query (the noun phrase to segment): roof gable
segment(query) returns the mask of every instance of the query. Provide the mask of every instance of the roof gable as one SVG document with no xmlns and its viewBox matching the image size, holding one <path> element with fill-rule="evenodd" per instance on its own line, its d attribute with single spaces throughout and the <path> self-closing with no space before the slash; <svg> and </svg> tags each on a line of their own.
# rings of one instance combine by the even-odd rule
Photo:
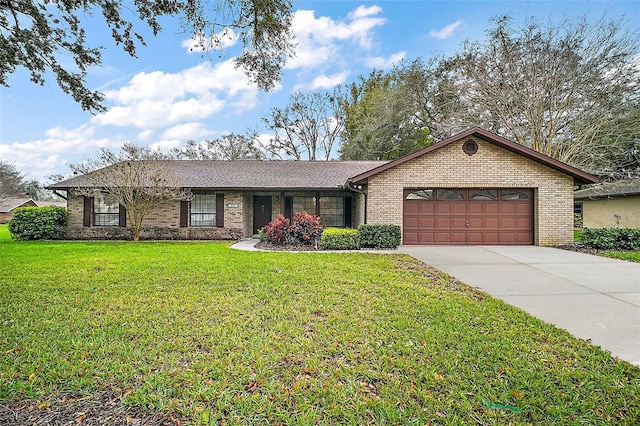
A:
<svg viewBox="0 0 640 426">
<path fill-rule="evenodd" d="M 475 127 L 405 156 L 389 162 L 355 176 L 351 179 L 355 183 L 362 182 L 370 177 L 411 160 L 472 136 L 522 156 L 543 165 L 573 177 L 575 182 L 579 184 L 586 184 L 599 182 L 598 178 L 594 176 L 517 143 L 504 138 L 477 127 Z"/>
<path fill-rule="evenodd" d="M 36 206 L 36 203 L 30 198 L 26 198 L 23 197 L 19 198 L 10 198 L 0 202 L 0 213 L 5 213 L 10 212 L 19 207 L 27 207 Z"/>
</svg>

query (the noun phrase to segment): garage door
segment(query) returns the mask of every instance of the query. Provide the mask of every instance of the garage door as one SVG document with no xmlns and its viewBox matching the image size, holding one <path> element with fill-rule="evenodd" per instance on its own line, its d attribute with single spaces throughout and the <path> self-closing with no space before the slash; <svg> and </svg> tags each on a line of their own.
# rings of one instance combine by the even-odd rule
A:
<svg viewBox="0 0 640 426">
<path fill-rule="evenodd" d="M 408 245 L 533 245 L 533 190 L 513 188 L 507 189 L 464 189 L 450 188 L 448 189 L 413 189 L 404 191 L 404 210 L 403 243 Z"/>
</svg>

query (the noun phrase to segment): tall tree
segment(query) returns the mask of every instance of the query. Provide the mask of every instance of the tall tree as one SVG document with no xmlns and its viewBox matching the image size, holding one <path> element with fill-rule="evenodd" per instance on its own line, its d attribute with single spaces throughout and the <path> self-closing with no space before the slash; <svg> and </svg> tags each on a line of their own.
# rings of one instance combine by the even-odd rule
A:
<svg viewBox="0 0 640 426">
<path fill-rule="evenodd" d="M 343 91 L 340 103 L 346 122 L 342 136 L 342 144 L 340 148 L 340 157 L 344 160 L 392 160 L 429 145 L 439 133 L 434 115 L 436 110 L 433 101 L 433 61 L 427 64 L 421 60 L 410 62 L 404 62 L 395 67 L 389 73 L 384 73 L 380 70 L 373 70 L 368 77 L 360 77 L 358 82 L 350 85 Z"/>
<path fill-rule="evenodd" d="M 263 120 L 268 129 L 273 132 L 273 136 L 265 148 L 272 156 L 283 159 L 288 158 L 299 160 L 328 160 L 331 156 L 344 126 L 344 121 L 339 111 L 338 96 L 334 93 L 309 92 L 309 93 L 296 92 L 291 95 L 288 105 L 283 108 L 275 107 Z"/>
<path fill-rule="evenodd" d="M 616 158 L 633 139 L 638 140 L 638 121 L 622 119 L 636 106 L 640 96 L 640 71 L 638 35 L 624 31 L 622 23 L 603 19 L 590 23 L 585 17 L 579 20 L 545 24 L 531 20 L 520 26 L 514 24 L 508 16 L 494 20 L 496 25 L 488 31 L 486 40 L 479 42 L 467 42 L 457 54 L 440 64 L 442 99 L 456 99 L 446 118 L 458 130 L 474 125 L 481 126 L 554 158 L 596 173 L 607 173 L 606 165 L 594 160 L 602 151 L 610 153 L 609 158 Z"/>
<path fill-rule="evenodd" d="M 130 3 L 119 0 L 111 1 L 89 0 L 80 2 L 56 0 L 52 1 L 11 0 L 0 2 L 0 84 L 8 86 L 8 76 L 21 66 L 29 70 L 33 82 L 43 86 L 47 72 L 53 73 L 59 86 L 86 110 L 95 112 L 104 110 L 102 93 L 87 88 L 85 78 L 89 67 L 101 65 L 101 48 L 88 46 L 86 38 L 90 29 L 84 18 L 97 12 L 101 14 L 115 42 L 135 58 L 137 46 L 145 44 L 139 22 L 145 22 L 155 36 L 161 30 L 160 17 L 180 15 L 186 32 L 200 40 L 202 50 L 224 49 L 224 43 L 215 43 L 221 34 L 233 33 L 243 44 L 243 51 L 235 60 L 237 66 L 243 68 L 249 77 L 264 89 L 272 89 L 280 77 L 280 73 L 288 54 L 292 53 L 293 45 L 290 31 L 292 8 L 291 0 L 185 0 L 134 0 Z M 59 59 L 64 56 L 71 57 L 77 72 L 67 62 Z M 124 18 L 132 15 L 132 20 Z"/>
<path fill-rule="evenodd" d="M 15 165 L 0 160 L 0 201 L 16 195 L 26 190 L 23 174 L 18 171 Z"/>
<path fill-rule="evenodd" d="M 190 190 L 181 187 L 178 177 L 167 168 L 163 161 L 170 157 L 163 152 L 145 147 L 140 147 L 130 143 L 122 144 L 121 152 L 113 152 L 104 148 L 100 152 L 97 158 L 70 166 L 75 173 L 82 174 L 87 185 L 73 190 L 80 194 L 91 195 L 98 191 L 104 192 L 112 196 L 126 209 L 127 223 L 131 229 L 134 241 L 138 242 L 144 219 L 149 212 L 170 200 L 185 200 L 191 197 Z"/>
<path fill-rule="evenodd" d="M 202 160 L 258 160 L 264 158 L 262 153 L 253 139 L 245 135 L 232 133 L 213 140 L 205 140 L 198 143 L 192 140 L 188 141 L 185 147 L 181 148 L 176 148 L 172 150 L 172 155 L 179 159 Z"/>
</svg>

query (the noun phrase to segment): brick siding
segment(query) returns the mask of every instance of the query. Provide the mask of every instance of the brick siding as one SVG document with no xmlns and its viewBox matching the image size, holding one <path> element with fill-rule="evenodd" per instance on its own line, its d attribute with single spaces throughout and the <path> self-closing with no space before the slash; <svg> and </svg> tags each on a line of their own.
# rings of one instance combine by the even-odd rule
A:
<svg viewBox="0 0 640 426">
<path fill-rule="evenodd" d="M 551 245 L 566 244 L 573 241 L 573 178 L 493 144 L 474 138 L 479 148 L 475 155 L 469 156 L 462 151 L 462 144 L 470 138 L 466 138 L 394 167 L 368 178 L 367 222 L 373 224 L 390 224 L 403 225 L 403 188 L 435 188 L 439 187 L 454 188 L 534 188 L 534 242 L 538 245 Z"/>
<path fill-rule="evenodd" d="M 166 201 L 148 213 L 143 222 L 143 228 L 141 232 L 141 239 L 237 239 L 246 236 L 244 228 L 245 204 L 245 198 L 241 192 L 226 192 L 224 200 L 224 228 L 206 227 L 196 227 L 180 228 L 180 202 L 176 200 Z M 69 193 L 67 203 L 67 213 L 68 217 L 67 234 L 68 239 L 130 239 L 130 228 L 102 226 L 83 227 L 84 196 Z"/>
</svg>

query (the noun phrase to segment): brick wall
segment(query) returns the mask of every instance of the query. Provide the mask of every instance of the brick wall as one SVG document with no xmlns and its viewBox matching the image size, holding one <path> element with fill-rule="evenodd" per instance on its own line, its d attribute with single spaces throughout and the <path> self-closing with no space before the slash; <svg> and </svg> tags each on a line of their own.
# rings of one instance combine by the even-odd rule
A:
<svg viewBox="0 0 640 426">
<path fill-rule="evenodd" d="M 536 245 L 555 245 L 573 242 L 573 178 L 514 153 L 479 139 L 475 139 L 479 148 L 475 155 L 469 156 L 462 151 L 462 145 L 467 138 L 414 159 L 369 178 L 368 191 L 367 222 L 403 225 L 403 188 L 435 188 L 439 187 L 462 188 L 494 187 L 534 188 L 534 240 Z"/>
<path fill-rule="evenodd" d="M 176 200 L 162 202 L 159 206 L 147 214 L 143 221 L 142 239 L 237 239 L 245 236 L 244 224 L 245 206 L 245 198 L 241 192 L 226 192 L 224 202 L 224 228 L 204 228 L 198 227 L 180 228 L 180 202 Z M 129 228 L 97 226 L 83 227 L 84 196 L 69 193 L 67 204 L 68 226 L 68 238 L 73 239 L 129 239 L 130 233 Z"/>
</svg>

